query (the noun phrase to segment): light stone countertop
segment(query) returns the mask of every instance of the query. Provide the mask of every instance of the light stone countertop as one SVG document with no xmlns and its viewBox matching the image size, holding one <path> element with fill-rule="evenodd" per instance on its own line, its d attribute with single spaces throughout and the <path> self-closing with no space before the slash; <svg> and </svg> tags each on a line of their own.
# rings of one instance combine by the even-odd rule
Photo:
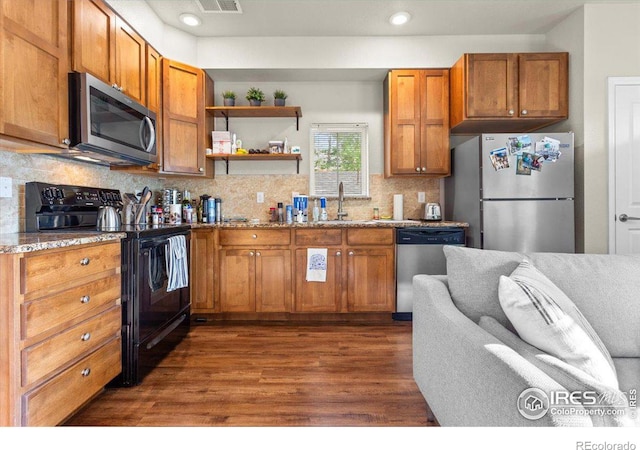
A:
<svg viewBox="0 0 640 450">
<path fill-rule="evenodd" d="M 330 220 L 332 221 L 287 224 L 285 223 L 262 222 L 242 221 L 231 221 L 220 224 L 211 224 L 203 223 L 191 224 L 191 229 L 212 228 L 219 228 L 223 229 L 230 228 L 325 228 L 395 228 L 418 227 L 431 227 L 435 228 L 448 227 L 457 227 L 468 228 L 468 223 L 462 222 L 440 221 L 432 221 L 426 222 L 411 220 L 393 221 L 395 220 L 342 220 L 344 221 Z"/>
<path fill-rule="evenodd" d="M 87 244 L 111 241 L 118 241 L 126 237 L 126 233 L 109 233 L 94 231 L 93 232 L 35 233 L 18 233 L 0 234 L 0 254 L 18 253 L 22 253 Z"/>
<path fill-rule="evenodd" d="M 11 254 L 22 253 L 87 244 L 119 240 L 126 237 L 126 233 L 93 231 L 89 232 L 37 233 L 18 233 L 0 234 L 0 254 Z M 391 228 L 424 227 L 438 228 L 445 227 L 457 227 L 468 228 L 468 223 L 461 222 L 441 221 L 426 222 L 410 220 L 395 221 L 391 220 L 345 220 L 341 221 L 331 220 L 333 221 L 285 224 L 268 222 L 236 221 L 231 221 L 220 224 L 191 224 L 191 229 L 217 228 L 221 229 L 240 228 L 298 228 L 302 229 L 317 228 Z"/>
</svg>

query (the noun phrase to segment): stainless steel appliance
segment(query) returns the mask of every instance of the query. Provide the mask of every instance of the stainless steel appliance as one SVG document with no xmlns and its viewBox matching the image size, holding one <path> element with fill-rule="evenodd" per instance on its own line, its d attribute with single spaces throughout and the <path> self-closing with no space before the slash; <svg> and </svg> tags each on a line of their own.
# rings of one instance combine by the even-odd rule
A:
<svg viewBox="0 0 640 450">
<path fill-rule="evenodd" d="M 467 245 L 472 247 L 497 250 L 531 252 L 560 252 L 573 253 L 575 249 L 574 214 L 574 133 L 568 133 L 486 134 L 472 137 L 452 149 L 452 176 L 444 180 L 445 217 L 449 220 L 468 222 Z"/>
<path fill-rule="evenodd" d="M 423 209 L 422 220 L 431 221 L 438 221 L 442 220 L 441 207 L 439 203 L 427 203 L 423 205 Z"/>
<path fill-rule="evenodd" d="M 465 229 L 458 227 L 410 227 L 396 229 L 396 312 L 391 315 L 396 320 L 411 320 L 413 308 L 413 292 L 412 281 L 414 276 L 419 274 L 440 275 L 446 274 L 446 261 L 443 251 L 443 245 L 454 245 L 463 246 L 465 242 Z"/>
<path fill-rule="evenodd" d="M 187 265 L 189 261 L 190 225 L 122 225 L 117 231 L 126 233 L 126 238 L 121 241 L 122 249 L 121 277 L 122 281 L 122 318 L 123 372 L 112 384 L 123 386 L 132 386 L 140 383 L 148 372 L 186 335 L 190 327 L 190 290 L 188 286 L 172 290 L 168 289 L 167 258 L 168 239 L 178 236 L 185 236 Z M 119 190 L 30 182 L 25 184 L 26 231 L 31 232 L 97 231 L 100 207 L 120 207 L 122 199 Z"/>
<path fill-rule="evenodd" d="M 104 165 L 148 165 L 157 161 L 156 142 L 156 115 L 153 111 L 129 98 L 117 89 L 86 73 L 69 73 L 69 102 L 70 148 L 59 156 Z"/>
</svg>

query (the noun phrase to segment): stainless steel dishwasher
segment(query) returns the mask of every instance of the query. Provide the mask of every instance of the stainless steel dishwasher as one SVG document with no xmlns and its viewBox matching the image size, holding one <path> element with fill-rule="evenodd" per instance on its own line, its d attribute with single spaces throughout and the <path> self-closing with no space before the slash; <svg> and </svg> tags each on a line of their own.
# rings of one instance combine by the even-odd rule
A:
<svg viewBox="0 0 640 450">
<path fill-rule="evenodd" d="M 392 314 L 394 320 L 412 320 L 413 303 L 412 286 L 412 278 L 418 274 L 441 275 L 446 274 L 446 261 L 443 250 L 443 245 L 450 245 L 465 246 L 465 233 L 464 228 L 456 227 L 409 227 L 396 229 L 396 312 Z"/>
</svg>

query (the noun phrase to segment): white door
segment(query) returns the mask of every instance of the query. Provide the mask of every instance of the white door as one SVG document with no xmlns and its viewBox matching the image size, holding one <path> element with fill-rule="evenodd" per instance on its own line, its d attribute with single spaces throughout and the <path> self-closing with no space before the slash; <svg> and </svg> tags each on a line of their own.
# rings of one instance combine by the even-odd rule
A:
<svg viewBox="0 0 640 450">
<path fill-rule="evenodd" d="M 640 253 L 640 78 L 636 77 L 609 78 L 609 218 L 609 253 L 623 254 Z"/>
</svg>

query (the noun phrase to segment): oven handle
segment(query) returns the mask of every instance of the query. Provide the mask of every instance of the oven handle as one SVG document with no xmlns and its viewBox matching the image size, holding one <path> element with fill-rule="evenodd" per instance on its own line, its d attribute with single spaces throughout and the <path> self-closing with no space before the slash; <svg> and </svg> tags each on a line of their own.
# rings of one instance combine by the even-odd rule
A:
<svg viewBox="0 0 640 450">
<path fill-rule="evenodd" d="M 165 337 L 181 324 L 186 318 L 187 316 L 186 314 L 182 314 L 179 318 L 170 325 L 159 335 L 152 340 L 146 345 L 146 349 L 148 350 L 152 348 L 165 338 Z"/>
<path fill-rule="evenodd" d="M 187 231 L 176 233 L 172 233 L 169 235 L 159 236 L 155 237 L 143 238 L 140 239 L 140 248 L 142 249 L 154 247 L 168 243 L 168 237 L 172 236 L 185 235 L 186 239 L 189 240 L 190 230 L 185 230 Z"/>
</svg>

